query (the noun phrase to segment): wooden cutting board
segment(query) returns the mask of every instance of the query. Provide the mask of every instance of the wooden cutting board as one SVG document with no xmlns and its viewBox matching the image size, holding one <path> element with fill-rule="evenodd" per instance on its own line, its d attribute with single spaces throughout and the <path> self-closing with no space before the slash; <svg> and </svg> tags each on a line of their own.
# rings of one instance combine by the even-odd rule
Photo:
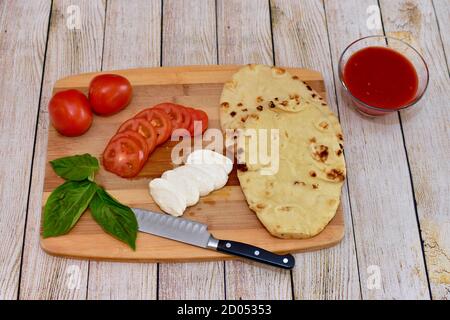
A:
<svg viewBox="0 0 450 320">
<path fill-rule="evenodd" d="M 134 69 L 109 72 L 123 75 L 129 79 L 134 89 L 133 100 L 127 108 L 118 114 L 108 117 L 95 116 L 92 126 L 88 132 L 80 137 L 70 138 L 59 135 L 53 127 L 49 126 L 47 160 L 77 154 L 90 153 L 99 159 L 108 141 L 114 134 L 122 122 L 132 117 L 141 110 L 161 102 L 170 101 L 203 109 L 209 115 L 210 127 L 219 128 L 219 99 L 223 85 L 240 66 L 224 65 L 221 66 L 194 66 Z M 268 233 L 247 205 L 234 169 L 231 174 L 227 186 L 202 198 L 198 204 L 186 210 L 184 217 L 206 223 L 211 233 L 218 238 L 245 242 L 279 253 L 307 251 L 329 247 L 338 243 L 344 236 L 344 222 L 341 206 L 334 218 L 320 234 L 313 238 L 301 240 L 288 240 L 275 238 Z M 230 256 L 143 233 L 138 234 L 136 251 L 102 231 L 87 211 L 76 225 L 67 235 L 40 240 L 42 248 L 49 254 L 68 257 L 105 260 L 139 261 L 156 262 L 213 260 L 234 258 Z M 165 171 L 173 167 L 170 158 L 171 149 L 176 142 L 168 142 L 155 151 L 138 177 L 130 180 L 120 178 L 100 168 L 95 180 L 121 202 L 129 206 L 160 211 L 148 193 L 148 183 L 151 178 L 159 177 Z M 90 80 L 99 73 L 86 73 L 61 79 L 56 82 L 54 92 L 70 88 L 76 88 L 86 93 Z M 326 98 L 324 83 L 319 72 L 303 69 L 287 69 L 294 75 L 305 81 Z M 53 171 L 47 161 L 43 198 L 43 206 L 51 191 L 63 182 Z"/>
</svg>

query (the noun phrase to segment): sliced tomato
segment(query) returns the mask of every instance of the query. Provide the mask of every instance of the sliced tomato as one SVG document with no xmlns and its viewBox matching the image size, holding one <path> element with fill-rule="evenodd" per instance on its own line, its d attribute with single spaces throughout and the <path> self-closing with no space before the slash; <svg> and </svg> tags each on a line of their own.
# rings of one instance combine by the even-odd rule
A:
<svg viewBox="0 0 450 320">
<path fill-rule="evenodd" d="M 208 125 L 208 117 L 206 113 L 203 110 L 190 108 L 185 108 L 190 112 L 192 120 L 188 130 L 193 137 L 196 134 L 200 134 L 200 133 L 194 132 L 194 125 L 198 126 L 199 130 L 200 128 L 202 134 L 207 129 Z"/>
<path fill-rule="evenodd" d="M 136 176 L 140 171 L 145 161 L 144 153 L 141 146 L 138 141 L 125 134 L 118 134 L 108 144 L 103 154 L 103 165 L 106 170 L 125 178 L 130 178 Z"/>
<path fill-rule="evenodd" d="M 171 120 L 172 126 L 172 130 L 179 129 L 188 129 L 190 125 L 191 121 L 191 115 L 184 106 L 172 103 L 162 103 L 157 105 L 152 108 L 162 110 L 168 115 Z"/>
<path fill-rule="evenodd" d="M 189 127 L 192 121 L 191 113 L 188 111 L 186 107 L 179 105 L 175 105 L 182 110 L 181 111 L 181 112 L 183 116 L 183 121 L 180 127 L 187 130 Z"/>
<path fill-rule="evenodd" d="M 150 122 L 145 119 L 141 118 L 132 118 L 123 123 L 118 130 L 118 134 L 127 131 L 133 131 L 138 133 L 145 138 L 149 150 L 149 154 L 152 153 L 156 146 L 157 138 L 157 134 L 156 130 Z"/>
<path fill-rule="evenodd" d="M 170 137 L 172 130 L 172 126 L 171 121 L 168 115 L 164 111 L 157 109 L 150 108 L 142 111 L 135 116 L 135 118 L 143 118 L 149 122 L 155 129 L 157 134 L 157 140 L 156 144 L 159 145 L 163 143 Z"/>
<path fill-rule="evenodd" d="M 116 134 L 116 135 L 112 137 L 111 142 L 122 137 L 126 137 L 135 141 L 139 145 L 143 155 L 142 160 L 143 164 L 145 163 L 148 157 L 150 151 L 145 138 L 140 134 L 136 132 L 131 130 L 127 130 Z"/>
</svg>

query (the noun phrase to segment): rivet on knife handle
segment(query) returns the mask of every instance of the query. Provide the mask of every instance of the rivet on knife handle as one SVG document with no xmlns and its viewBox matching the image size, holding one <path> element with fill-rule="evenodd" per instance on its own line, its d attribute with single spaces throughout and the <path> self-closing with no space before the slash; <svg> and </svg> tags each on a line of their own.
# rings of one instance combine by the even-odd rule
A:
<svg viewBox="0 0 450 320">
<path fill-rule="evenodd" d="M 259 262 L 286 269 L 292 269 L 295 265 L 295 260 L 293 256 L 289 254 L 283 255 L 279 255 L 263 249 L 247 244 L 239 242 L 226 240 L 218 240 L 217 251 L 242 257 L 254 260 Z"/>
</svg>

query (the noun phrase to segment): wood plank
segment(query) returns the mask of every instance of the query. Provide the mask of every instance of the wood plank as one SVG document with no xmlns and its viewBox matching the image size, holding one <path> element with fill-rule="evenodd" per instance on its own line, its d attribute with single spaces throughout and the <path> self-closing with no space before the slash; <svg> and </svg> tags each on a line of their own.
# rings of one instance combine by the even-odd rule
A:
<svg viewBox="0 0 450 320">
<path fill-rule="evenodd" d="M 126 263 L 102 262 L 90 261 L 89 270 L 89 281 L 87 298 L 90 300 L 155 300 L 157 292 L 157 264 L 139 263 Z"/>
<path fill-rule="evenodd" d="M 446 63 L 446 59 L 439 33 L 438 26 L 431 1 L 402 1 L 381 1 L 381 6 L 386 33 L 390 35 L 404 37 L 411 40 L 423 55 L 430 71 L 430 80 L 428 91 L 421 102 L 414 109 L 401 111 L 401 117 L 414 188 L 428 271 L 433 299 L 450 299 L 450 222 L 449 218 L 450 208 L 449 186 L 450 174 L 449 152 L 450 148 L 450 111 L 448 106 L 450 99 L 450 79 Z M 444 11 L 450 12 L 448 0 Z M 448 27 L 448 13 L 445 19 Z M 447 37 L 449 29 L 446 29 Z"/>
<path fill-rule="evenodd" d="M 429 299 L 429 293 L 415 212 L 413 197 L 402 134 L 397 114 L 373 119 L 363 117 L 351 107 L 351 103 L 338 86 L 338 103 L 342 126 L 346 137 L 346 159 L 348 170 L 348 184 L 351 204 L 362 293 L 363 299 L 394 299 L 398 298 L 409 299 Z M 381 30 L 367 29 L 368 7 L 378 5 L 376 0 L 352 1 L 329 0 L 324 2 L 325 6 L 335 83 L 339 83 L 337 67 L 340 54 L 350 42 L 362 36 L 381 33 Z M 377 278 L 378 272 L 381 277 L 379 285 L 367 285 L 371 280 Z"/>
<path fill-rule="evenodd" d="M 40 247 L 38 241 L 40 230 L 42 196 L 42 189 L 44 178 L 44 169 L 46 164 L 47 134 L 49 126 L 47 106 L 52 94 L 53 83 L 59 78 L 74 73 L 98 70 L 101 66 L 105 5 L 104 1 L 61 0 L 53 2 L 42 95 L 39 112 L 37 137 L 36 137 L 30 200 L 28 214 L 20 290 L 20 299 L 85 299 L 88 276 L 88 261 L 77 261 L 52 257 L 44 253 Z M 66 20 L 72 13 L 67 11 L 70 5 L 78 6 L 81 19 L 81 28 L 72 30 L 67 27 Z M 30 21 L 27 17 L 26 24 L 21 28 L 28 33 L 35 28 L 29 28 Z M 23 148 L 16 148 L 23 154 Z M 16 124 L 24 127 L 21 121 Z M 26 104 L 28 109 L 30 104 Z"/>
<path fill-rule="evenodd" d="M 0 139 L 0 201 L 1 205 L 0 232 L 0 300 L 16 299 L 18 295 L 20 272 L 28 196 L 36 121 L 38 108 L 50 8 L 50 1 L 43 0 L 30 3 L 26 1 L 0 1 L 0 67 L 4 74 L 0 79 L 0 91 L 2 95 L 0 103 L 0 129 L 2 133 Z"/>
<path fill-rule="evenodd" d="M 263 0 L 245 1 L 233 0 L 229 1 L 225 0 L 219 0 L 217 3 L 217 15 L 219 63 L 224 64 L 236 64 L 259 63 L 273 65 L 273 59 L 272 36 L 270 22 L 270 11 L 268 2 Z"/>
<path fill-rule="evenodd" d="M 249 1 L 229 0 L 219 0 L 217 10 L 219 63 L 259 63 L 273 65 L 269 4 L 266 0 Z M 225 263 L 225 275 L 227 299 L 292 299 L 291 280 L 290 272 L 273 268 L 263 267 L 259 264 L 246 261 L 230 261 Z"/>
<path fill-rule="evenodd" d="M 450 65 L 450 19 L 449 20 L 450 14 L 450 4 L 448 0 L 433 0 L 434 7 L 440 35 L 443 44 L 444 50 L 444 54 L 446 55 L 447 67 L 448 69 Z M 448 71 L 450 72 L 449 68 Z"/>
<path fill-rule="evenodd" d="M 337 113 L 336 99 L 328 39 L 327 29 L 323 4 L 321 0 L 310 0 L 294 2 L 286 0 L 272 0 L 272 21 L 274 37 L 275 55 L 276 63 L 280 65 L 308 67 L 317 69 L 323 74 L 328 95 L 327 99 L 332 109 Z M 296 299 L 360 299 L 359 277 L 354 242 L 351 212 L 348 200 L 348 187 L 344 184 L 342 201 L 346 226 L 344 239 L 340 245 L 327 250 L 296 255 L 297 264 L 293 272 L 293 281 L 294 295 Z M 347 135 L 347 140 L 354 138 Z M 353 168 L 349 167 L 349 171 Z"/>
<path fill-rule="evenodd" d="M 216 31 L 215 8 L 215 2 L 211 0 L 183 0 L 179 1 L 173 0 L 166 0 L 163 5 L 163 24 L 162 65 L 167 66 L 172 65 L 213 64 L 217 64 Z"/>
<path fill-rule="evenodd" d="M 129 1 L 108 1 L 105 29 L 105 40 L 102 69 L 106 70 L 122 68 L 153 66 L 160 66 L 161 18 L 161 0 L 141 0 Z M 88 299 L 109 299 L 113 300 L 122 299 L 156 299 L 157 291 L 157 264 L 140 264 L 118 263 L 98 262 L 90 261 L 88 293 Z"/>
<path fill-rule="evenodd" d="M 163 6 L 162 65 L 211 64 L 217 63 L 215 4 L 214 0 L 165 0 Z M 210 262 L 206 263 L 180 264 L 160 264 L 159 269 L 159 287 L 158 298 L 163 299 L 221 299 L 225 298 L 223 262 Z"/>
</svg>

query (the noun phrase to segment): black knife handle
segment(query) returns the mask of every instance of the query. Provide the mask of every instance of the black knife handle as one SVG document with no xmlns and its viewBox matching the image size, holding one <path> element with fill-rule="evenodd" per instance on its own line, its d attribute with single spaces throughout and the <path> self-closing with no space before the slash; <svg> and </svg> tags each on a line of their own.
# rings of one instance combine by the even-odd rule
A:
<svg viewBox="0 0 450 320">
<path fill-rule="evenodd" d="M 295 261 L 294 257 L 290 254 L 283 255 L 279 255 L 257 247 L 247 244 L 239 242 L 227 240 L 218 240 L 217 251 L 246 258 L 274 266 L 279 267 L 286 269 L 291 269 L 295 266 Z"/>
</svg>

